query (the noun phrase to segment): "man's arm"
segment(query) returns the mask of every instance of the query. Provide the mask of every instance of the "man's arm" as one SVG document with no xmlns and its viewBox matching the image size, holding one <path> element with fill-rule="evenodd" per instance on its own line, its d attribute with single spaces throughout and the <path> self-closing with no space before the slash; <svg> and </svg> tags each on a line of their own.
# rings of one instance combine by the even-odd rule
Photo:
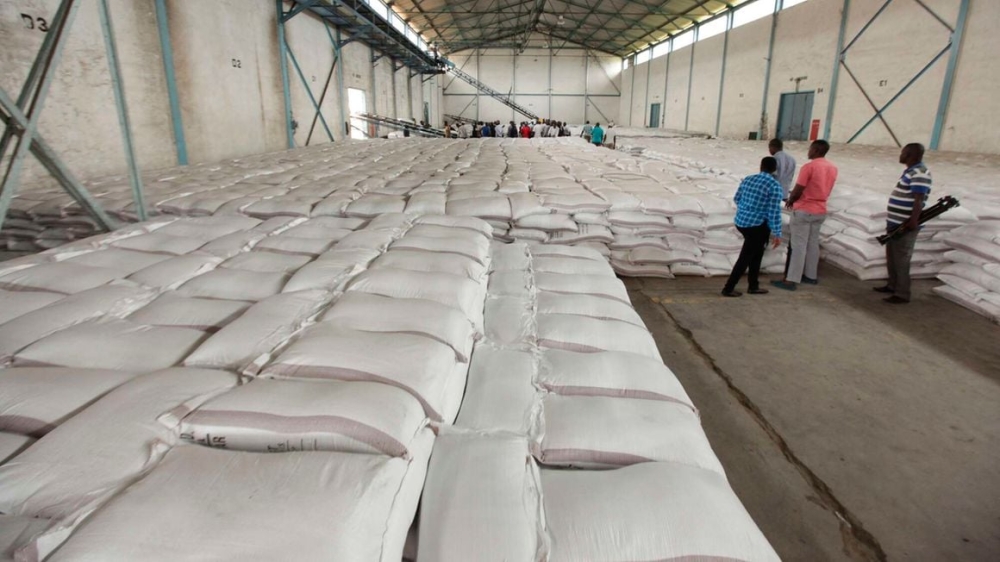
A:
<svg viewBox="0 0 1000 562">
<path fill-rule="evenodd" d="M 768 220 L 773 236 L 772 248 L 776 248 L 781 244 L 782 224 L 781 206 L 783 194 L 783 189 L 777 181 L 772 182 L 770 192 L 770 211 Z"/>
<path fill-rule="evenodd" d="M 913 198 L 914 200 L 914 204 L 909 219 L 904 224 L 904 229 L 907 231 L 916 230 L 919 226 L 919 218 L 923 208 L 923 203 L 926 197 L 926 195 L 922 193 L 915 193 Z"/>
<path fill-rule="evenodd" d="M 801 184 L 796 184 L 794 188 L 790 194 L 786 205 L 789 209 L 800 198 L 805 189 L 805 186 Z"/>
</svg>

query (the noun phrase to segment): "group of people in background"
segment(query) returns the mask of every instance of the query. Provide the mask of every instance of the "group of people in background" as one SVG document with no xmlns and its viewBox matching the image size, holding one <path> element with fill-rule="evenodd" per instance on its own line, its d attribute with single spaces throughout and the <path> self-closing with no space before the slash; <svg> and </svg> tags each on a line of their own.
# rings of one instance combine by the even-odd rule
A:
<svg viewBox="0 0 1000 562">
<path fill-rule="evenodd" d="M 524 121 L 518 125 L 513 121 L 504 124 L 499 121 L 489 122 L 464 122 L 454 126 L 448 122 L 444 123 L 444 138 L 528 138 L 565 137 L 572 136 L 568 124 L 564 122 L 540 119 L 532 122 Z M 614 139 L 613 124 L 606 130 L 598 123 L 592 126 L 588 120 L 583 127 L 580 136 L 588 142 L 598 146 L 608 146 L 614 149 Z"/>
<path fill-rule="evenodd" d="M 454 127 L 446 121 L 444 125 L 445 138 L 526 138 L 549 137 L 566 137 L 571 135 L 567 124 L 563 122 L 539 120 L 532 122 L 522 122 L 518 126 L 513 120 L 503 124 L 499 120 L 492 122 L 465 122 Z"/>
<path fill-rule="evenodd" d="M 793 186 L 796 164 L 794 158 L 785 152 L 782 140 L 772 139 L 769 143 L 770 156 L 762 159 L 759 173 L 743 178 L 735 196 L 737 210 L 734 223 L 744 238 L 743 248 L 721 293 L 728 298 L 742 296 L 735 286 L 748 271 L 748 294 L 765 294 L 769 291 L 759 286 L 759 273 L 763 257 L 769 243 L 774 248 L 780 247 L 782 232 L 781 205 L 791 212 L 789 244 L 783 279 L 770 282 L 778 289 L 795 291 L 800 283 L 817 285 L 821 227 L 827 216 L 827 202 L 834 188 L 838 175 L 838 168 L 826 158 L 831 146 L 826 140 L 812 141 L 808 153 L 809 162 L 803 165 Z M 904 146 L 898 161 L 906 168 L 889 197 L 888 206 L 887 233 L 901 227 L 903 233 L 888 240 L 886 247 L 888 279 L 886 285 L 873 288 L 876 292 L 889 294 L 884 300 L 891 304 L 905 304 L 911 300 L 910 264 L 920 227 L 919 218 L 931 189 L 932 177 L 923 161 L 925 149 L 919 142 Z"/>
</svg>

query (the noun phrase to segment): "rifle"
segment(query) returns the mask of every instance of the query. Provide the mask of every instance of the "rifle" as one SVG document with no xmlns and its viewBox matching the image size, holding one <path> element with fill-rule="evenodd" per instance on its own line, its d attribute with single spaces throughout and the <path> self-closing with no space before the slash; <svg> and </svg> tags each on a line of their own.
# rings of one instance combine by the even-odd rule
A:
<svg viewBox="0 0 1000 562">
<path fill-rule="evenodd" d="M 939 199 L 937 203 L 923 210 L 919 216 L 918 223 L 921 225 L 951 209 L 960 206 L 960 201 L 951 196 L 946 196 Z M 886 234 L 877 237 L 878 242 L 883 246 L 890 240 L 904 233 L 904 223 L 896 227 Z"/>
</svg>

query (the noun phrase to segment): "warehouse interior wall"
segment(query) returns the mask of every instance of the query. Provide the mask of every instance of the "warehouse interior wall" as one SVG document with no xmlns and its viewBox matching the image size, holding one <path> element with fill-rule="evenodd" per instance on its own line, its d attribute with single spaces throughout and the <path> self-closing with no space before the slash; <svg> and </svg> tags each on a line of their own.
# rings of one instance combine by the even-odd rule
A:
<svg viewBox="0 0 1000 562">
<path fill-rule="evenodd" d="M 719 34 L 622 71 L 623 90 L 620 109 L 623 123 L 636 127 L 647 127 L 651 104 L 662 103 L 659 127 L 711 134 L 743 140 L 761 129 L 767 139 L 777 135 L 779 109 L 782 93 L 814 92 L 811 120 L 819 120 L 819 137 L 826 127 L 844 0 L 809 0 L 780 11 L 775 19 L 769 16 L 732 29 L 727 34 Z M 900 143 L 915 142 L 929 144 L 945 82 L 948 54 L 944 54 L 895 100 L 897 93 L 948 45 L 950 31 L 914 0 L 891 1 L 880 16 L 873 18 L 885 2 L 850 2 L 845 30 L 845 45 L 858 36 L 845 55 L 845 62 L 872 102 L 867 98 L 842 65 L 834 100 L 829 141 L 873 145 L 896 146 L 890 128 Z M 966 26 L 959 48 L 957 66 L 939 149 L 952 151 L 1000 153 L 1000 136 L 996 132 L 1000 101 L 992 92 L 1000 81 L 1000 66 L 993 60 L 1000 49 L 1000 38 L 991 24 L 1000 21 L 1000 1 L 970 0 Z M 925 4 L 953 27 L 957 21 L 961 0 L 923 0 Z M 763 99 L 772 20 L 775 24 L 773 57 L 766 106 Z M 864 127 L 875 114 L 872 104 L 880 108 L 893 101 L 882 115 L 888 127 L 878 119 Z"/>
<path fill-rule="evenodd" d="M 275 5 L 272 0 L 166 0 L 166 7 L 183 128 L 190 164 L 208 163 L 288 148 Z M 331 74 L 335 51 L 322 21 L 307 12 L 290 19 L 285 26 L 286 40 L 303 76 L 288 57 L 289 86 L 297 147 L 330 142 L 327 129 L 337 142 L 348 136 L 341 115 L 348 118 L 346 88 L 361 88 L 379 114 L 422 120 L 424 101 L 430 101 L 432 124 L 441 125 L 439 77 L 414 76 L 410 80 L 407 67 L 398 70 L 393 81 L 392 62 L 386 57 L 372 63 L 372 50 L 359 40 L 342 48 L 342 90 L 336 70 Z M 80 180 L 125 172 L 127 168 L 96 2 L 86 1 L 79 7 L 40 118 L 39 132 Z M 154 0 L 109 0 L 137 159 L 141 171 L 178 165 Z M 3 0 L 0 7 L 0 86 L 16 98 L 46 34 L 44 30 L 59 6 L 59 0 Z M 48 184 L 48 174 L 29 156 L 20 189 Z M 305 85 L 319 103 L 324 121 L 318 119 Z"/>
<path fill-rule="evenodd" d="M 618 120 L 621 94 L 621 58 L 535 34 L 529 40 L 527 48 L 521 54 L 511 49 L 479 49 L 460 51 L 449 55 L 449 59 L 458 67 L 498 92 L 513 94 L 514 102 L 542 117 L 575 124 L 591 121 L 609 122 Z M 444 113 L 484 121 L 522 121 L 526 118 L 497 100 L 479 93 L 470 85 L 450 75 L 443 78 Z"/>
</svg>

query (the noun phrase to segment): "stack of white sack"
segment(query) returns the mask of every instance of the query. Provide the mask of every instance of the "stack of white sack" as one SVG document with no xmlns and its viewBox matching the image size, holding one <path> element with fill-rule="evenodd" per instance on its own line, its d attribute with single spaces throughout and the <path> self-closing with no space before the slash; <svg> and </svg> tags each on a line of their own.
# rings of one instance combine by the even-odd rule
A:
<svg viewBox="0 0 1000 562">
<path fill-rule="evenodd" d="M 973 224 L 957 228 L 944 235 L 941 241 L 951 249 L 944 255 L 950 262 L 941 269 L 938 278 L 946 284 L 933 290 L 941 296 L 1000 323 L 1000 220 L 983 220 Z"/>
<path fill-rule="evenodd" d="M 700 425 L 698 413 L 673 373 L 662 363 L 655 343 L 630 303 L 625 288 L 597 251 L 580 248 L 515 243 L 494 246 L 485 313 L 485 337 L 474 349 L 466 397 L 454 427 L 442 428 L 428 472 L 420 519 L 417 560 L 471 560 L 484 550 L 503 560 L 642 560 L 705 559 L 778 560 L 776 555 L 732 491 Z"/>
<path fill-rule="evenodd" d="M 1 548 L 19 555 L 57 560 L 134 558 L 146 560 L 251 557 L 313 559 L 335 552 L 349 559 L 400 560 L 416 510 L 433 441 L 430 421 L 451 422 L 459 411 L 474 343 L 482 336 L 491 240 L 489 224 L 475 218 L 395 213 L 371 219 L 279 217 L 263 220 L 243 216 L 161 219 L 2 264 L 0 274 L 0 380 L 6 390 L 0 400 L 0 512 L 12 518 L 39 518 Z"/>
<path fill-rule="evenodd" d="M 885 248 L 875 238 L 887 232 L 887 201 L 885 197 L 837 186 L 828 204 L 829 214 L 821 229 L 821 243 L 825 260 L 863 280 L 883 279 L 887 277 Z M 911 274 L 914 278 L 933 278 L 948 261 L 944 254 L 949 249 L 942 240 L 946 232 L 952 229 L 975 221 L 976 217 L 963 207 L 958 207 L 924 224 L 918 236 L 912 261 Z"/>
<path fill-rule="evenodd" d="M 828 202 L 828 215 L 821 229 L 821 252 L 824 260 L 863 280 L 883 279 L 887 277 L 885 250 L 874 238 L 886 232 L 887 195 L 858 183 L 859 179 L 841 174 Z M 947 189 L 935 186 L 935 193 L 946 193 L 959 197 L 963 206 L 953 209 L 927 223 L 923 228 L 916 244 L 911 271 L 914 278 L 933 278 L 949 261 L 943 254 L 949 249 L 943 242 L 944 232 L 985 219 L 1000 219 L 1000 201 L 990 194 L 960 186 L 948 185 Z M 647 144 L 664 144 L 641 138 L 628 138 L 626 148 L 630 153 L 667 162 L 676 167 L 689 167 L 697 174 L 727 177 L 725 169 L 712 166 L 685 156 L 647 148 Z M 714 146 L 720 161 L 731 166 L 747 164 L 758 156 L 740 152 L 757 149 L 746 145 L 741 147 L 725 146 Z M 773 258 L 765 258 L 765 266 L 772 265 L 771 272 L 777 272 L 778 268 L 773 265 L 780 260 Z M 935 203 L 937 196 L 933 196 L 928 205 Z"/>
<path fill-rule="evenodd" d="M 144 190 L 152 215 L 202 216 L 207 215 L 245 216 L 257 219 L 331 218 L 364 221 L 389 213 L 475 217 L 487 221 L 498 241 L 518 240 L 590 247 L 610 259 L 618 274 L 634 276 L 721 275 L 729 272 L 743 241 L 733 226 L 733 198 L 739 179 L 718 170 L 684 164 L 659 162 L 593 147 L 576 138 L 525 140 L 507 139 L 457 140 L 410 139 L 399 141 L 341 143 L 263 155 L 250 159 L 147 173 Z M 93 221 L 59 189 L 30 189 L 14 200 L 7 239 L 23 250 L 50 247 L 93 232 Z M 126 221 L 137 220 L 126 177 L 114 177 L 87 183 L 90 189 L 114 219 Z M 767 254 L 765 270 L 776 271 L 783 261 L 783 250 Z M 52 234 L 51 245 L 37 245 L 38 240 Z"/>
</svg>

